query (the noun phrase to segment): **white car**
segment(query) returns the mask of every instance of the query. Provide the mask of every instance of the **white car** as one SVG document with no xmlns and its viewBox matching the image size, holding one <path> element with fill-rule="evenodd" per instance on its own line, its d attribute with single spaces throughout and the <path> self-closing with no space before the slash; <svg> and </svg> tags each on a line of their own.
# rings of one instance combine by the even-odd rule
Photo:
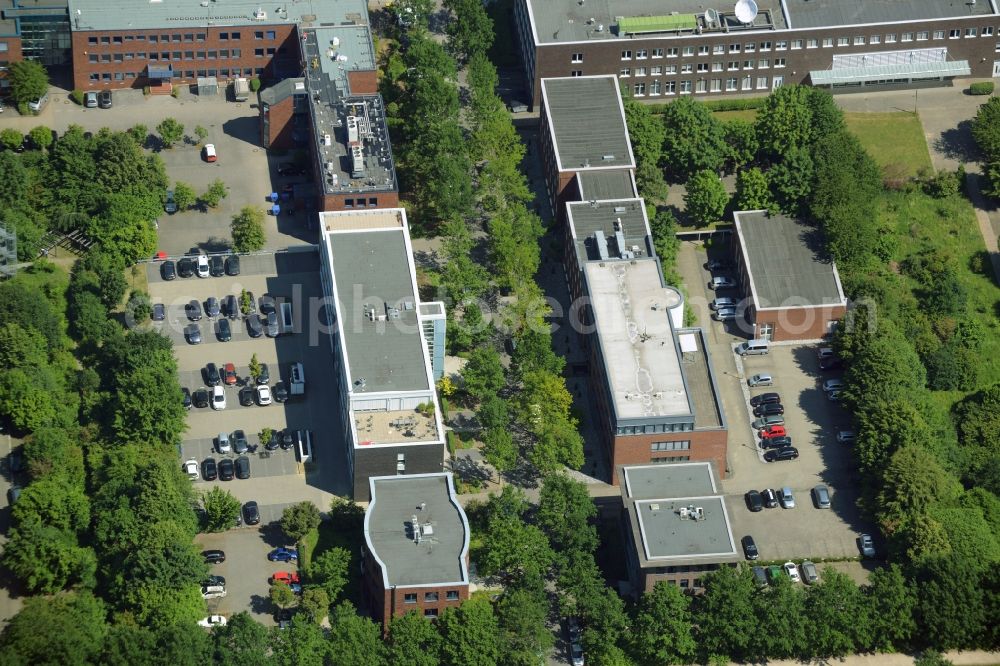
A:
<svg viewBox="0 0 1000 666">
<path fill-rule="evenodd" d="M 837 442 L 843 444 L 848 444 L 850 445 L 855 443 L 857 438 L 856 432 L 852 430 L 845 430 L 837 432 L 836 438 Z"/>
<path fill-rule="evenodd" d="M 225 392 L 222 386 L 215 386 L 212 388 L 211 405 L 214 410 L 224 410 L 226 407 L 226 397 Z"/>
<path fill-rule="evenodd" d="M 788 509 L 795 508 L 795 500 L 791 487 L 782 487 L 778 493 L 780 503 L 783 508 Z"/>
<path fill-rule="evenodd" d="M 802 582 L 796 564 L 792 562 L 787 562 L 783 565 L 783 569 L 786 574 L 793 583 L 797 583 Z"/>
<path fill-rule="evenodd" d="M 198 462 L 194 459 L 190 459 L 184 462 L 183 467 L 184 471 L 192 481 L 199 480 L 200 476 Z"/>
<path fill-rule="evenodd" d="M 843 390 L 846 386 L 845 382 L 840 379 L 830 379 L 823 382 L 822 388 L 825 392 L 838 391 Z"/>
<path fill-rule="evenodd" d="M 211 615 L 199 621 L 197 625 L 209 628 L 216 626 L 226 626 L 227 620 L 225 616 L 219 615 Z"/>
<path fill-rule="evenodd" d="M 267 385 L 261 384 L 256 386 L 256 394 L 258 405 L 263 406 L 270 405 L 272 402 L 272 397 L 270 389 Z"/>
<path fill-rule="evenodd" d="M 197 274 L 199 278 L 206 278 L 210 276 L 209 262 L 207 256 L 203 254 L 200 254 L 197 259 Z"/>
<path fill-rule="evenodd" d="M 219 454 L 227 454 L 231 452 L 231 443 L 229 434 L 225 432 L 220 432 L 217 438 L 217 450 Z"/>
<path fill-rule="evenodd" d="M 836 354 L 833 349 L 829 347 L 825 347 L 818 349 L 817 354 L 818 359 L 821 360 L 832 357 Z"/>
<path fill-rule="evenodd" d="M 861 534 L 859 538 L 859 544 L 863 556 L 869 558 L 875 558 L 875 553 L 874 543 L 871 536 L 867 534 Z"/>
</svg>

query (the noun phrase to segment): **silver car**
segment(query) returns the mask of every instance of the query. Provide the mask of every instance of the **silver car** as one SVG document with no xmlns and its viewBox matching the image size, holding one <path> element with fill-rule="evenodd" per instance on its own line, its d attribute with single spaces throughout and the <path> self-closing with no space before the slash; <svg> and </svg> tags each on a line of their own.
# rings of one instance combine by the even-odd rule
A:
<svg viewBox="0 0 1000 666">
<path fill-rule="evenodd" d="M 727 307 L 725 308 L 721 308 L 717 310 L 712 314 L 712 318 L 721 322 L 728 321 L 732 321 L 736 319 L 736 309 Z"/>
<path fill-rule="evenodd" d="M 747 381 L 749 387 L 764 387 L 773 385 L 773 376 L 767 373 L 758 373 L 749 378 Z"/>
<path fill-rule="evenodd" d="M 711 282 L 709 283 L 709 287 L 714 290 L 717 289 L 733 288 L 737 285 L 735 281 L 732 277 L 726 276 L 717 276 L 712 278 Z"/>
<path fill-rule="evenodd" d="M 829 509 L 831 505 L 830 495 L 828 487 L 824 485 L 817 485 L 812 490 L 813 501 L 814 501 L 816 508 L 823 509 Z"/>
</svg>

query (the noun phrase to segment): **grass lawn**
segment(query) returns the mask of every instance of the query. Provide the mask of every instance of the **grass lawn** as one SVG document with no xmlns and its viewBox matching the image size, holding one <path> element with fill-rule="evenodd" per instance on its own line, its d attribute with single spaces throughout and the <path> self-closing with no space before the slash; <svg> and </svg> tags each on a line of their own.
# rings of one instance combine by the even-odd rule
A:
<svg viewBox="0 0 1000 666">
<path fill-rule="evenodd" d="M 720 111 L 713 112 L 713 114 L 718 120 L 723 122 L 735 120 L 742 120 L 753 123 L 756 119 L 757 113 L 757 109 L 748 109 L 744 110 Z"/>
<path fill-rule="evenodd" d="M 891 166 L 901 174 L 916 175 L 921 168 L 931 168 L 931 163 L 922 126 L 917 115 L 906 112 L 872 113 L 844 112 L 847 127 L 861 142 L 867 151 L 883 169 Z"/>
<path fill-rule="evenodd" d="M 882 213 L 895 231 L 899 243 L 895 258 L 898 262 L 928 246 L 942 250 L 955 257 L 960 270 L 960 278 L 967 288 L 969 297 L 968 310 L 970 317 L 979 321 L 985 330 L 981 359 L 980 387 L 986 387 L 1000 381 L 1000 325 L 997 314 L 1000 291 L 991 278 L 979 269 L 973 270 L 973 266 L 985 260 L 985 246 L 978 229 L 973 209 L 968 200 L 959 195 L 941 199 L 935 199 L 921 192 L 886 192 L 883 200 Z M 962 393 L 948 392 L 952 402 L 962 398 Z M 911 281 L 910 286 L 915 289 L 919 286 Z"/>
</svg>

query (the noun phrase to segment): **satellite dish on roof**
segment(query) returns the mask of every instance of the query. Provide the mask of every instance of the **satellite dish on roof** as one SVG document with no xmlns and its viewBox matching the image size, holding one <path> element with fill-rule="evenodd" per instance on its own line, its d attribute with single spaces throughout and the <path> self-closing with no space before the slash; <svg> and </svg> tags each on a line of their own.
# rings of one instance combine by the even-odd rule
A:
<svg viewBox="0 0 1000 666">
<path fill-rule="evenodd" d="M 705 10 L 705 17 L 710 27 L 718 26 L 719 22 L 719 14 L 717 10 L 710 8 Z"/>
<path fill-rule="evenodd" d="M 755 0 L 738 0 L 734 10 L 735 16 L 741 23 L 748 24 L 752 24 L 758 13 L 758 7 Z"/>
</svg>

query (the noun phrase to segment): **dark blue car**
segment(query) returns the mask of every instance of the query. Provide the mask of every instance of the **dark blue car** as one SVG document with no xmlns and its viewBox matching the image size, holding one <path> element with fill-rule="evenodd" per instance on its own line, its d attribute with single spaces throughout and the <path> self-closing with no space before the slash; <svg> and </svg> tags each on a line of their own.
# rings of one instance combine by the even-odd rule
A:
<svg viewBox="0 0 1000 666">
<path fill-rule="evenodd" d="M 292 561 L 297 561 L 298 557 L 297 550 L 283 547 L 279 547 L 271 551 L 268 555 L 268 560 L 273 561 L 287 562 Z"/>
</svg>

